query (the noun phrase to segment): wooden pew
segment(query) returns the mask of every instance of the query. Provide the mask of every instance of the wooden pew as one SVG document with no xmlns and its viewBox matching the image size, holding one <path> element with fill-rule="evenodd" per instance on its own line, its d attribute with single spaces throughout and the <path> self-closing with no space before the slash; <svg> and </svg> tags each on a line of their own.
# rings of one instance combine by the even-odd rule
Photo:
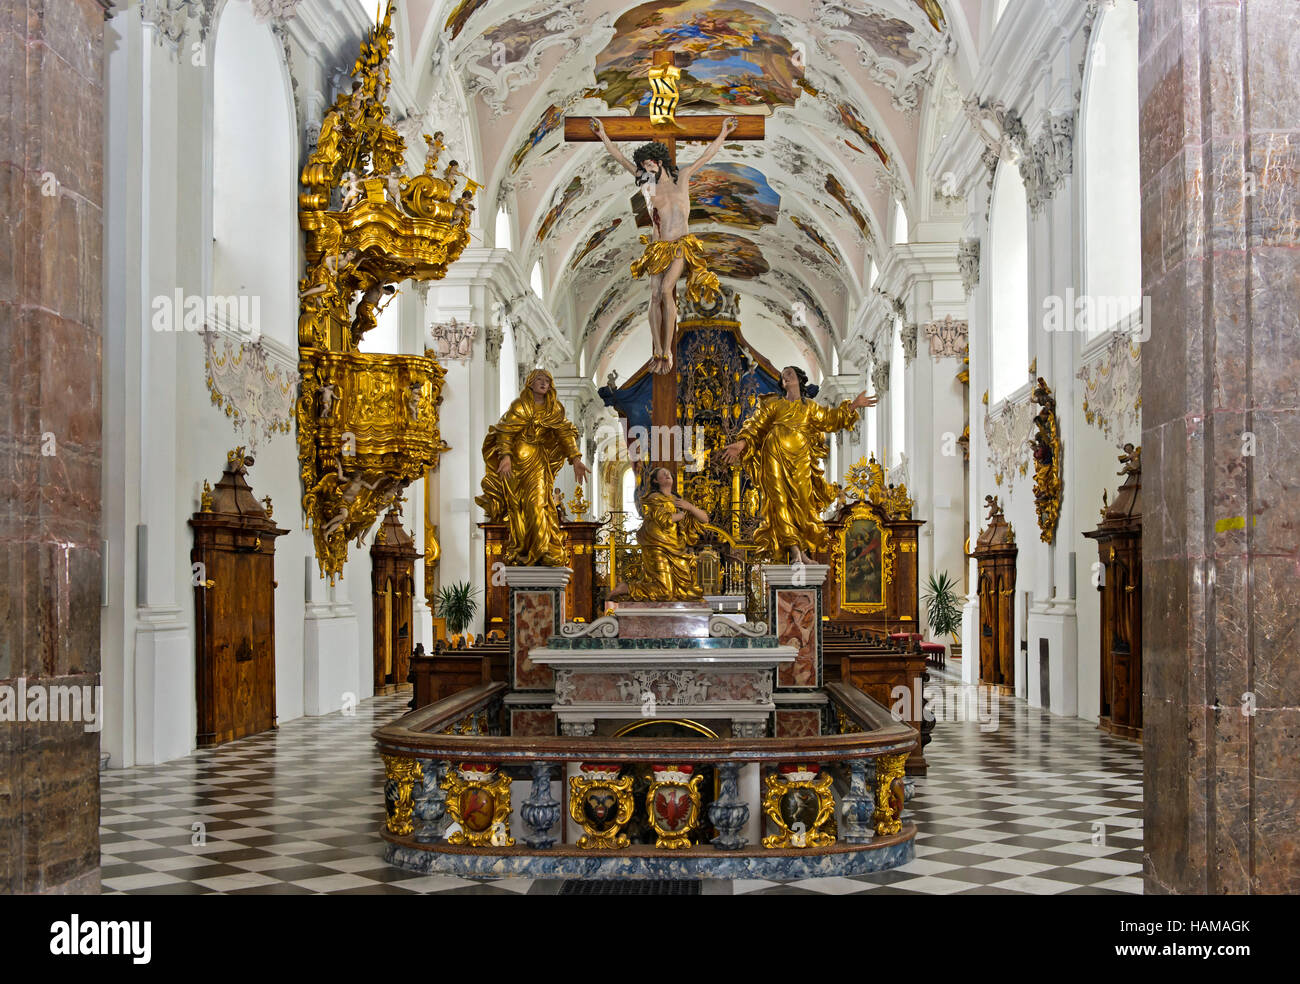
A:
<svg viewBox="0 0 1300 984">
<path fill-rule="evenodd" d="M 827 621 L 823 626 L 824 667 L 829 681 L 832 666 L 838 665 L 838 679 L 864 692 L 891 711 L 898 710 L 903 721 L 921 732 L 921 742 L 908 758 L 905 768 L 908 775 L 927 775 L 928 768 L 923 749 L 930 741 L 935 721 L 925 720 L 924 711 L 927 704 L 922 689 L 930 679 L 919 643 L 896 641 L 863 629 L 846 629 Z M 906 687 L 906 695 L 896 695 L 896 687 Z M 918 706 L 923 710 L 921 716 L 916 713 Z"/>
<path fill-rule="evenodd" d="M 452 648 L 442 641 L 435 642 L 433 653 L 424 653 L 419 646 L 410 663 L 410 678 L 413 685 L 412 710 L 437 702 L 462 690 L 492 682 L 506 682 L 509 657 L 509 644 L 502 639 L 490 639 L 466 648 Z"/>
</svg>

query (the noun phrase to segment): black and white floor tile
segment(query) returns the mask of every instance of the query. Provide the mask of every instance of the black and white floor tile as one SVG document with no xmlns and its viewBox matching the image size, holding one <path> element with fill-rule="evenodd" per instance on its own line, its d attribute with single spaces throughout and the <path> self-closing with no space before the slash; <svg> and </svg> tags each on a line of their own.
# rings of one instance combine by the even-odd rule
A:
<svg viewBox="0 0 1300 984">
<path fill-rule="evenodd" d="M 353 714 L 292 720 L 277 731 L 197 753 L 179 762 L 102 773 L 102 891 L 114 894 L 558 894 L 559 880 L 501 879 L 479 882 L 450 877 L 419 876 L 384 864 L 375 828 L 382 818 L 382 767 L 369 734 L 375 727 L 405 713 L 407 694 L 362 701 Z M 1140 746 L 1104 735 L 1090 723 L 1030 708 L 1022 699 L 1000 698 L 996 730 L 983 730 L 978 722 L 939 722 L 926 752 L 930 775 L 918 780 L 908 813 L 918 826 L 916 860 L 902 868 L 865 876 L 808 880 L 785 884 L 756 881 L 706 882 L 702 894 L 1141 894 L 1142 766 Z"/>
</svg>

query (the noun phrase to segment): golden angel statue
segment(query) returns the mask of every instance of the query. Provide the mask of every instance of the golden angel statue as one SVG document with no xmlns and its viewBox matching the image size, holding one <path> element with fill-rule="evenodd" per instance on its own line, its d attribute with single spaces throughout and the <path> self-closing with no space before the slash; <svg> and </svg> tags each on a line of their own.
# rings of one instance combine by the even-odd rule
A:
<svg viewBox="0 0 1300 984">
<path fill-rule="evenodd" d="M 702 590 L 698 584 L 698 562 L 690 548 L 698 541 L 702 525 L 710 522 L 707 512 L 673 494 L 674 476 L 667 468 L 656 468 L 651 477 L 653 489 L 640 500 L 642 523 L 636 535 L 641 549 L 639 561 L 630 566 L 627 583 L 620 583 L 610 595 L 611 599 L 627 597 L 637 601 L 694 601 L 703 599 Z"/>
<path fill-rule="evenodd" d="M 784 368 L 781 378 L 784 394 L 764 397 L 740 431 L 738 440 L 724 448 L 723 460 L 730 465 L 743 460 L 752 480 L 762 493 L 761 518 L 754 538 L 760 554 L 777 562 L 788 551 L 791 563 L 809 563 L 809 550 L 826 548 L 827 538 L 821 514 L 835 496 L 824 479 L 821 462 L 829 452 L 822 435 L 854 426 L 859 409 L 876 405 L 877 399 L 864 393 L 831 409 L 812 402 L 818 387 L 808 385 L 806 373 L 794 366 Z"/>
<path fill-rule="evenodd" d="M 577 429 L 568 419 L 556 395 L 551 373 L 537 368 L 528 375 L 523 391 L 496 425 L 489 427 L 482 449 L 485 466 L 481 495 L 474 500 L 483 508 L 490 522 L 508 522 L 508 538 L 502 560 L 509 566 L 563 567 L 568 562 L 564 534 L 551 498 L 556 476 L 565 461 L 571 462 L 577 482 L 584 482 L 588 472 L 579 455 Z"/>
</svg>

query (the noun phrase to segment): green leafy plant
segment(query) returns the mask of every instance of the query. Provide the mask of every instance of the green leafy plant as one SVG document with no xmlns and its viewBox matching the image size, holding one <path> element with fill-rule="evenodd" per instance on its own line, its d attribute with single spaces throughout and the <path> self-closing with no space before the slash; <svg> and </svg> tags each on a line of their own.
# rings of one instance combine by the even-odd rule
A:
<svg viewBox="0 0 1300 984">
<path fill-rule="evenodd" d="M 927 619 L 936 637 L 950 635 L 956 638 L 961 626 L 961 598 L 956 589 L 956 583 L 946 572 L 930 573 L 927 584 L 927 589 L 922 598 L 926 608 Z"/>
<path fill-rule="evenodd" d="M 478 589 L 473 587 L 467 582 L 459 582 L 442 588 L 437 597 L 435 612 L 437 616 L 445 619 L 448 632 L 452 635 L 457 635 L 465 631 L 471 623 L 478 609 L 478 602 L 474 596 Z"/>
</svg>

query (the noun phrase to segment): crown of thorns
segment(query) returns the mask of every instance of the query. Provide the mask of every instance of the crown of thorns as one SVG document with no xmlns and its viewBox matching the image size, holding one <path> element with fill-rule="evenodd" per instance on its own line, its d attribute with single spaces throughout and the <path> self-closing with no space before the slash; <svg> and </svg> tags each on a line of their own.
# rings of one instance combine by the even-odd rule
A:
<svg viewBox="0 0 1300 984">
<path fill-rule="evenodd" d="M 633 162 L 638 170 L 645 170 L 645 161 L 654 160 L 676 181 L 677 175 L 677 168 L 673 163 L 671 154 L 668 148 L 664 143 L 657 141 L 652 141 L 637 148 L 633 155 Z"/>
</svg>

